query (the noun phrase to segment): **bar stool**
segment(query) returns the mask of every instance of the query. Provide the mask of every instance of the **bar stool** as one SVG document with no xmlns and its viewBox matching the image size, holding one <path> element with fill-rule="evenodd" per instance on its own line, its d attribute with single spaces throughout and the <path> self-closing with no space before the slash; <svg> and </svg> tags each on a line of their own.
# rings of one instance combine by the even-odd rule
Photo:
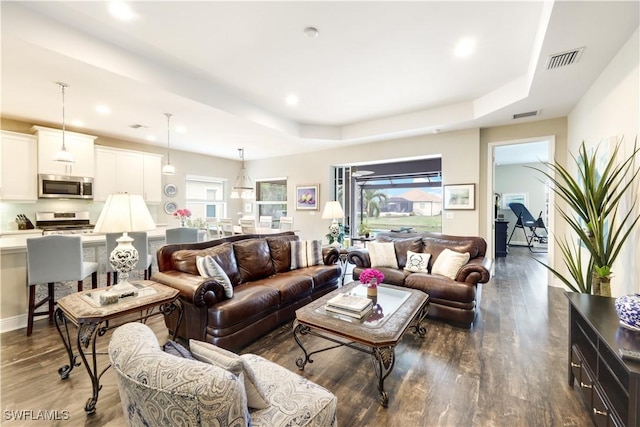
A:
<svg viewBox="0 0 640 427">
<path fill-rule="evenodd" d="M 189 243 L 198 242 L 198 229 L 194 228 L 182 227 L 177 227 L 179 228 L 167 229 L 165 231 L 166 243 L 170 244 Z"/>
<path fill-rule="evenodd" d="M 51 322 L 53 318 L 55 300 L 54 287 L 55 282 L 77 281 L 78 292 L 83 290 L 83 279 L 91 275 L 93 289 L 97 288 L 97 280 L 98 262 L 83 262 L 82 242 L 80 236 L 51 235 L 42 237 L 26 239 L 27 247 L 27 282 L 29 289 L 27 336 L 32 334 L 34 317 L 48 315 Z M 36 285 L 46 283 L 48 287 L 47 296 L 38 302 L 35 301 L 36 293 Z M 36 310 L 48 301 L 48 311 L 35 312 Z"/>
<path fill-rule="evenodd" d="M 144 270 L 144 279 L 147 280 L 151 278 L 152 270 L 153 256 L 149 252 L 148 236 L 146 232 L 129 232 L 128 236 L 134 239 L 132 246 L 138 251 L 139 259 L 137 266 L 136 265 L 137 270 Z M 107 261 L 106 265 L 107 281 L 107 286 L 111 286 L 111 273 L 113 273 L 114 281 L 112 282 L 116 285 L 118 280 L 117 273 L 112 267 L 108 260 L 111 253 L 118 244 L 117 239 L 122 237 L 122 233 L 106 233 L 106 253 Z"/>
</svg>

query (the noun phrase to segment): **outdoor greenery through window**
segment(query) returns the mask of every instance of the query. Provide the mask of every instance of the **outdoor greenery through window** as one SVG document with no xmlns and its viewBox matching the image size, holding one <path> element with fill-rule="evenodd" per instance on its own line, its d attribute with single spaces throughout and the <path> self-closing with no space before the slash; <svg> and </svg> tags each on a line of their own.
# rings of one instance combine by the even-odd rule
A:
<svg viewBox="0 0 640 427">
<path fill-rule="evenodd" d="M 279 218 L 283 216 L 287 216 L 287 182 L 286 178 L 278 178 L 267 180 L 256 180 L 256 197 L 257 217 L 262 216 L 272 216 L 272 227 L 277 228 L 279 225 Z"/>
<path fill-rule="evenodd" d="M 401 162 L 336 168 L 334 178 L 336 197 L 342 204 L 346 214 L 345 223 L 351 236 L 361 236 L 371 233 L 397 231 L 408 229 L 418 232 L 430 231 L 439 233 L 442 229 L 442 185 L 441 160 L 438 156 L 432 158 Z"/>
<path fill-rule="evenodd" d="M 226 206 L 224 194 L 225 180 L 219 178 L 187 175 L 186 179 L 185 190 L 186 208 L 190 210 L 192 215 L 188 222 L 190 226 L 198 228 L 206 228 L 206 222 L 209 220 L 224 218 L 226 214 Z"/>
</svg>

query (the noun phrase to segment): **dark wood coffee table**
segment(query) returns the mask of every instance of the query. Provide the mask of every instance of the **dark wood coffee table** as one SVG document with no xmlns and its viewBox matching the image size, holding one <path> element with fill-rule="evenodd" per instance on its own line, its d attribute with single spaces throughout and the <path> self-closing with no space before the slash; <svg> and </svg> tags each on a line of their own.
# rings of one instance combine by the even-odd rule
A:
<svg viewBox="0 0 640 427">
<path fill-rule="evenodd" d="M 395 361 L 395 347 L 404 334 L 410 327 L 423 338 L 427 330 L 420 325 L 428 311 L 428 295 L 418 290 L 383 284 L 378 287 L 378 294 L 373 311 L 362 319 L 357 319 L 324 310 L 326 301 L 340 293 L 349 293 L 366 296 L 366 289 L 358 282 L 352 282 L 297 310 L 293 336 L 305 355 L 296 359 L 296 364 L 302 371 L 307 363 L 313 363 L 312 355 L 339 347 L 346 346 L 371 355 L 374 360 L 374 366 L 378 382 L 378 390 L 380 394 L 380 405 L 387 407 L 389 398 L 384 388 L 384 381 L 393 369 Z M 335 343 L 335 345 L 310 352 L 305 349 L 301 339 L 305 335 L 313 335 Z"/>
</svg>

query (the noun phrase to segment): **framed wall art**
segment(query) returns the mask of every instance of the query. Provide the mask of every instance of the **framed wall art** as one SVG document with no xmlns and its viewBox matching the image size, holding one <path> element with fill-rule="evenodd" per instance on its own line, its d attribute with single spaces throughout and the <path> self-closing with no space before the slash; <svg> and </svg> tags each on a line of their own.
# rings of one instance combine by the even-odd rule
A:
<svg viewBox="0 0 640 427">
<path fill-rule="evenodd" d="M 315 184 L 311 185 L 304 185 L 296 186 L 296 210 L 319 210 L 319 184 Z"/>
<path fill-rule="evenodd" d="M 520 203 L 526 206 L 528 205 L 528 197 L 527 193 L 504 193 L 502 196 L 502 200 L 503 204 L 502 209 L 506 210 L 510 209 L 509 204 L 512 203 Z"/>
<path fill-rule="evenodd" d="M 475 210 L 475 184 L 459 184 L 457 185 L 444 185 L 444 210 Z"/>
</svg>

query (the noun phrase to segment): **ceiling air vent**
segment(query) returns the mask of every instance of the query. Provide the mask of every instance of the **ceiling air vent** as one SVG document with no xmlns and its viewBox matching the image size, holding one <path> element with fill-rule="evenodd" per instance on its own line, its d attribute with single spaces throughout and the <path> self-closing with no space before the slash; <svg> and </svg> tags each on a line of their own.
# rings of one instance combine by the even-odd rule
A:
<svg viewBox="0 0 640 427">
<path fill-rule="evenodd" d="M 128 126 L 134 129 L 144 128 L 148 128 L 149 127 L 144 125 L 138 124 L 133 124 Z"/>
<path fill-rule="evenodd" d="M 549 56 L 546 69 L 549 70 L 558 68 L 566 66 L 573 64 L 579 60 L 584 50 L 584 47 L 576 49 L 556 54 Z"/>
<path fill-rule="evenodd" d="M 541 110 L 535 110 L 537 111 L 533 111 L 515 114 L 513 115 L 513 119 L 518 119 L 527 117 L 538 116 L 536 115 L 540 114 Z"/>
</svg>

